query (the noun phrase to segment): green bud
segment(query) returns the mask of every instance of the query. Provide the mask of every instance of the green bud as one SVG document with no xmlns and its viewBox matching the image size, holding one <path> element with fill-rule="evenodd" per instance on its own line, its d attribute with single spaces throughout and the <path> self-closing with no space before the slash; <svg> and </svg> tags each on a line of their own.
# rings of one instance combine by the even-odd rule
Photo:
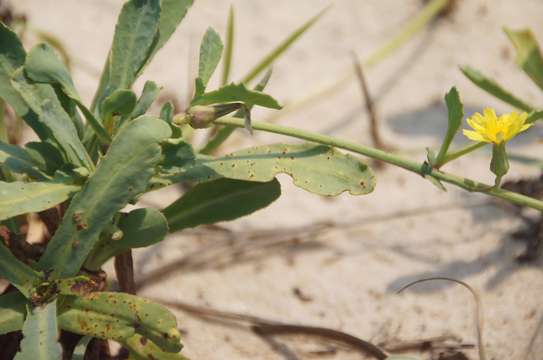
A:
<svg viewBox="0 0 543 360">
<path fill-rule="evenodd" d="M 496 188 L 500 185 L 502 177 L 508 172 L 509 168 L 509 163 L 504 140 L 498 144 L 493 144 L 492 155 L 490 166 L 490 170 L 496 175 L 495 184 Z"/>
<path fill-rule="evenodd" d="M 119 230 L 113 232 L 112 236 L 111 237 L 112 240 L 117 241 L 121 240 L 124 236 L 124 235 L 123 231 L 119 229 Z"/>
<path fill-rule="evenodd" d="M 90 174 L 88 169 L 85 167 L 77 167 L 79 168 L 74 168 L 73 171 L 74 173 L 83 178 L 87 178 Z"/>
<path fill-rule="evenodd" d="M 241 108 L 244 104 L 237 102 L 232 103 L 211 105 L 196 105 L 191 107 L 184 113 L 175 115 L 173 118 L 173 124 L 179 127 L 188 124 L 195 129 L 207 128 L 217 119 Z"/>
</svg>

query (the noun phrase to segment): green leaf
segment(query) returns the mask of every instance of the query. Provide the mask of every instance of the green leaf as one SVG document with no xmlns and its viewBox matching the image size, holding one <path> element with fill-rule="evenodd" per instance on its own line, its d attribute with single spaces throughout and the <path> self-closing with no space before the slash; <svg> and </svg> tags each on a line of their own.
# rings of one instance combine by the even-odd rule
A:
<svg viewBox="0 0 543 360">
<path fill-rule="evenodd" d="M 36 165 L 31 156 L 27 151 L 17 146 L 5 143 L 0 140 L 0 164 L 10 170 L 11 172 L 21 174 L 26 174 L 30 177 L 36 180 L 45 180 L 49 177 L 46 174 L 42 173 L 40 168 Z"/>
<path fill-rule="evenodd" d="M 155 82 L 151 81 L 147 81 L 144 86 L 142 93 L 135 106 L 130 117 L 132 118 L 136 118 L 146 113 L 159 94 L 160 89 Z"/>
<path fill-rule="evenodd" d="M 46 44 L 39 44 L 32 49 L 28 55 L 24 67 L 25 73 L 32 81 L 53 84 L 58 84 L 69 98 L 80 108 L 88 123 L 95 132 L 103 144 L 108 144 L 112 141 L 109 135 L 90 111 L 84 106 L 76 89 L 66 66 L 56 55 L 52 47 Z"/>
<path fill-rule="evenodd" d="M 161 108 L 159 117 L 166 122 L 171 124 L 174 114 L 174 106 L 171 101 L 167 101 Z"/>
<path fill-rule="evenodd" d="M 229 102 L 242 102 L 249 106 L 255 105 L 275 109 L 281 109 L 281 107 L 275 99 L 268 95 L 261 92 L 247 89 L 244 84 L 231 84 L 217 90 L 206 93 L 194 99 L 191 105 L 206 105 Z"/>
<path fill-rule="evenodd" d="M 233 126 L 224 126 L 219 128 L 217 132 L 213 138 L 200 150 L 200 153 L 205 154 L 211 154 L 237 129 Z M 272 69 L 270 68 L 259 82 L 255 87 L 255 90 L 262 92 L 267 85 L 272 74 Z M 234 116 L 242 118 L 244 114 L 238 113 Z M 251 110 L 252 106 L 248 106 L 249 110 Z"/>
<path fill-rule="evenodd" d="M 164 307 L 149 300 L 124 293 L 104 292 L 97 292 L 82 296 L 64 296 L 59 304 L 59 324 L 62 329 L 82 335 L 86 335 L 102 339 L 111 339 L 123 343 L 136 334 L 140 335 L 152 341 L 164 351 L 177 352 L 181 350 L 180 337 L 175 316 Z"/>
<path fill-rule="evenodd" d="M 205 90 L 209 81 L 215 70 L 221 58 L 223 47 L 220 37 L 216 31 L 210 27 L 206 32 L 201 43 L 200 50 L 199 64 L 198 77 L 201 81 L 203 86 L 202 90 Z"/>
<path fill-rule="evenodd" d="M 484 75 L 478 71 L 468 66 L 465 66 L 460 68 L 464 75 L 478 87 L 499 99 L 508 104 L 518 109 L 529 112 L 533 110 L 533 106 L 528 104 L 524 101 L 518 98 L 505 89 L 500 85 L 493 80 Z"/>
<path fill-rule="evenodd" d="M 167 219 L 171 232 L 204 224 L 212 224 L 222 221 L 233 220 L 248 215 L 269 205 L 281 195 L 280 183 L 275 179 L 269 182 L 250 182 L 241 180 L 219 179 L 214 181 L 197 185 L 177 200 L 164 209 L 163 212 Z"/>
<path fill-rule="evenodd" d="M 505 32 L 516 49 L 517 55 L 516 62 L 540 89 L 543 89 L 543 57 L 536 39 L 531 30 L 526 29 L 515 31 L 510 29 L 504 28 Z"/>
<path fill-rule="evenodd" d="M 22 182 L 4 182 L 0 181 L 0 220 L 4 220 L 22 214 L 42 211 L 50 208 L 69 199 L 71 195 L 81 188 L 77 185 L 73 185 L 61 182 L 32 182 L 28 183 Z"/>
<path fill-rule="evenodd" d="M 31 83 L 21 70 L 16 72 L 11 82 L 14 87 L 22 97 L 30 109 L 38 116 L 38 120 L 41 126 L 46 129 L 49 136 L 41 139 L 44 141 L 48 140 L 53 140 L 57 148 L 62 151 L 68 162 L 76 167 L 86 167 L 93 170 L 94 165 L 79 138 L 75 127 L 71 119 L 62 106 L 58 99 L 52 86 L 44 84 Z"/>
<path fill-rule="evenodd" d="M 97 242 L 101 231 L 109 224 L 113 216 L 135 197 L 146 190 L 148 181 L 161 157 L 161 149 L 159 144 L 172 134 L 168 124 L 157 118 L 144 116 L 128 123 L 122 127 L 114 139 L 108 152 L 98 165 L 95 172 L 89 179 L 80 192 L 73 198 L 60 226 L 49 243 L 44 254 L 38 263 L 41 269 L 53 270 L 53 276 L 67 277 L 75 275 L 79 270 L 89 253 Z"/>
<path fill-rule="evenodd" d="M 36 166 L 40 169 L 48 174 L 53 175 L 57 170 L 61 169 L 64 165 L 62 157 L 58 149 L 49 143 L 45 142 L 29 142 L 25 144 L 25 148 L 26 152 Z"/>
<path fill-rule="evenodd" d="M 158 28 L 153 40 L 150 45 L 149 53 L 141 67 L 139 69 L 136 77 L 142 72 L 145 67 L 152 59 L 155 53 L 164 46 L 186 14 L 188 10 L 193 3 L 193 0 L 160 0 L 160 18 L 158 24 Z M 118 21 L 115 38 L 122 42 L 122 38 L 126 37 L 125 31 L 129 36 L 131 32 L 129 28 L 131 20 L 138 19 L 137 13 L 138 9 L 134 10 L 136 4 L 129 4 L 127 3 L 123 9 Z M 112 50 L 107 59 L 100 80 L 100 84 L 94 98 L 92 108 L 96 110 L 96 106 L 99 105 L 112 89 L 108 90 L 108 85 L 110 81 L 110 67 Z M 145 44 L 149 43 L 148 34 L 150 36 L 153 26 L 149 26 L 150 29 L 146 30 L 142 29 L 141 37 L 145 39 Z M 118 47 L 114 38 L 114 43 L 112 47 Z M 140 6 L 144 11 L 146 7 Z M 140 35 L 133 33 L 137 37 Z M 141 1 L 137 2 L 141 5 Z"/>
<path fill-rule="evenodd" d="M 188 360 L 179 353 L 166 352 L 161 350 L 156 344 L 142 336 L 137 333 L 126 340 L 123 344 L 129 351 L 130 355 L 130 359 L 137 360 L 146 360 L 150 359 L 161 360 Z"/>
<path fill-rule="evenodd" d="M 243 78 L 241 82 L 247 84 L 256 78 L 257 76 L 268 68 L 282 55 L 310 28 L 315 24 L 326 11 L 327 9 L 320 12 L 315 16 L 310 19 L 300 27 L 293 32 L 288 37 L 269 53 L 256 65 L 251 69 L 247 75 Z"/>
<path fill-rule="evenodd" d="M 16 34 L 4 24 L 0 23 L 0 45 L 0 97 L 10 104 L 13 107 L 17 114 L 21 116 L 29 111 L 27 107 L 20 95 L 14 89 L 10 82 L 11 77 L 17 69 L 24 65 L 26 54 L 22 45 Z"/>
<path fill-rule="evenodd" d="M 0 295 L 0 335 L 15 331 L 21 330 L 25 319 L 26 311 L 26 299 L 22 294 L 16 291 L 12 291 L 6 294 Z"/>
<path fill-rule="evenodd" d="M 162 213 L 156 209 L 146 208 L 141 208 L 122 215 L 119 221 L 117 234 L 122 235 L 121 239 L 116 239 L 108 238 L 101 242 L 93 252 L 87 261 L 86 266 L 92 269 L 97 269 L 111 258 L 133 248 L 138 248 L 150 246 L 163 240 L 168 232 L 168 222 Z"/>
<path fill-rule="evenodd" d="M 32 80 L 36 82 L 59 84 L 70 98 L 79 98 L 78 94 L 68 70 L 65 65 L 56 55 L 52 47 L 48 44 L 42 43 L 33 47 L 28 54 L 24 66 L 25 74 Z"/>
<path fill-rule="evenodd" d="M 3 241 L 0 241 L 0 277 L 1 277 L 7 280 L 14 286 L 24 295 L 28 298 L 30 295 L 30 290 L 40 279 L 40 275 L 27 265 L 17 259 L 4 244 Z"/>
<path fill-rule="evenodd" d="M 44 306 L 32 309 L 24 323 L 23 328 L 23 339 L 21 342 L 21 351 L 15 355 L 15 360 L 57 360 L 62 359 L 62 349 L 58 341 L 57 312 L 57 303 L 54 301 Z"/>
<path fill-rule="evenodd" d="M 110 58 L 109 93 L 117 89 L 130 89 L 137 77 L 140 71 L 146 63 L 158 41 L 157 33 L 160 17 L 160 0 L 129 0 L 123 7 L 116 26 Z"/>
<path fill-rule="evenodd" d="M 136 105 L 137 99 L 135 94 L 131 90 L 121 89 L 116 90 L 110 95 L 105 99 L 101 107 L 101 115 L 102 119 L 106 120 L 115 115 L 124 116 L 130 115 L 134 109 Z"/>
<path fill-rule="evenodd" d="M 177 27 L 181 22 L 192 5 L 194 0 L 161 0 L 161 7 L 160 18 L 158 26 L 158 39 L 152 53 L 147 62 L 151 60 L 155 53 L 163 47 L 175 31 Z"/>
<path fill-rule="evenodd" d="M 233 56 L 233 50 L 235 38 L 235 18 L 234 9 L 232 5 L 229 10 L 227 25 L 226 43 L 224 55 L 223 60 L 223 68 L 221 85 L 224 86 L 229 82 L 232 60 Z"/>
<path fill-rule="evenodd" d="M 235 152 L 221 157 L 195 156 L 189 144 L 181 144 L 177 146 L 166 146 L 161 179 L 163 185 L 184 181 L 195 182 L 202 182 L 214 180 L 222 177 L 226 178 L 250 181 L 265 182 L 271 181 L 278 174 L 285 173 L 292 177 L 295 185 L 313 193 L 326 196 L 335 196 L 347 191 L 353 195 L 360 195 L 370 193 L 374 189 L 375 181 L 373 173 L 369 167 L 357 159 L 348 154 L 344 154 L 328 146 L 305 143 L 297 145 L 278 144 L 259 146 Z"/>
<path fill-rule="evenodd" d="M 435 164 L 438 168 L 442 164 L 454 137 L 458 131 L 461 125 L 464 114 L 463 104 L 462 103 L 458 92 L 456 88 L 452 87 L 445 97 L 445 101 L 447 106 L 448 114 L 448 121 L 447 130 L 442 144 L 439 152 L 436 159 Z"/>
</svg>

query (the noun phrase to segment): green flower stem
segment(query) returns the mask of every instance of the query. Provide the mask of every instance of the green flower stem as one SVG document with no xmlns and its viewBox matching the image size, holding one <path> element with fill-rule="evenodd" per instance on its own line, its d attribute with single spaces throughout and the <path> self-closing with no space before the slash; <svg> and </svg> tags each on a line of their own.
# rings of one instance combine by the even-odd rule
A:
<svg viewBox="0 0 543 360">
<path fill-rule="evenodd" d="M 452 184 L 471 192 L 480 192 L 509 202 L 515 204 L 532 208 L 543 212 L 543 202 L 527 196 L 473 180 L 441 171 L 437 169 L 432 169 L 425 164 L 374 148 L 368 147 L 341 139 L 293 128 L 268 123 L 256 122 L 252 122 L 252 129 L 288 136 L 335 147 L 343 149 L 394 165 L 423 176 L 431 176 L 437 180 Z M 214 122 L 219 125 L 232 126 L 244 128 L 244 119 L 229 117 L 223 117 Z"/>
<path fill-rule="evenodd" d="M 450 153 L 445 156 L 443 161 L 439 164 L 440 167 L 451 161 L 452 161 L 460 157 L 478 149 L 482 147 L 487 143 L 484 142 L 477 142 L 466 146 L 454 152 Z"/>
</svg>

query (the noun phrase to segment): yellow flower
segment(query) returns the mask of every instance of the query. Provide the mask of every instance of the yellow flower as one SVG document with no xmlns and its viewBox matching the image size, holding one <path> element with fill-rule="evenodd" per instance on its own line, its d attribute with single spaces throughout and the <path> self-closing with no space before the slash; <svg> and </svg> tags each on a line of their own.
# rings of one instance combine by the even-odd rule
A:
<svg viewBox="0 0 543 360">
<path fill-rule="evenodd" d="M 485 108 L 483 114 L 476 113 L 466 120 L 472 130 L 463 129 L 463 134 L 470 139 L 474 141 L 498 144 L 506 142 L 520 133 L 526 130 L 534 124 L 526 123 L 528 115 L 526 112 L 521 113 L 513 112 L 497 116 L 494 110 L 490 108 Z"/>
</svg>

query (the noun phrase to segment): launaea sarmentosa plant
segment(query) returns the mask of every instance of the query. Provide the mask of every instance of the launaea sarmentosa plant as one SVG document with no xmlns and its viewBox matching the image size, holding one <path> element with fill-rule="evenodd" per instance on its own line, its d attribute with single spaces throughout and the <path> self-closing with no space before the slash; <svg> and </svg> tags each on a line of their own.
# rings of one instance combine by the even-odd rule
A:
<svg viewBox="0 0 543 360">
<path fill-rule="evenodd" d="M 8 349 L 17 360 L 81 358 L 91 345 L 106 340 L 118 341 L 132 359 L 183 359 L 181 341 L 176 319 L 165 307 L 134 295 L 130 283 L 132 249 L 150 246 L 164 240 L 170 233 L 201 225 L 236 219 L 268 206 L 281 195 L 281 187 L 275 176 L 286 173 L 297 187 L 321 196 L 335 196 L 345 192 L 355 195 L 369 194 L 375 186 L 374 173 L 360 158 L 341 152 L 345 150 L 388 163 L 420 175 L 442 189 L 446 183 L 543 211 L 543 201 L 500 188 L 500 181 L 490 185 L 443 171 L 443 165 L 482 146 L 479 142 L 464 149 L 448 151 L 465 115 L 459 94 L 454 87 L 445 97 L 448 110 L 448 127 L 438 154 L 429 151 L 426 160 L 415 160 L 341 139 L 274 124 L 253 121 L 251 111 L 254 106 L 280 110 L 280 102 L 264 92 L 271 74 L 269 70 L 274 61 L 320 18 L 322 12 L 310 19 L 261 60 L 238 82 L 229 82 L 233 41 L 230 30 L 225 47 L 216 30 L 207 29 L 201 43 L 198 72 L 190 105 L 187 110 L 177 114 L 171 102 L 164 104 L 156 116 L 149 111 L 161 88 L 149 80 L 138 95 L 131 88 L 157 52 L 169 39 L 192 5 L 192 0 L 129 0 L 123 6 L 94 100 L 89 106 L 83 102 L 67 68 L 50 46 L 41 43 L 26 51 L 13 31 L 0 24 L 0 97 L 34 132 L 39 140 L 16 146 L 0 137 L 0 277 L 8 281 L 9 286 L 0 297 L 0 336 L 23 335 L 19 347 Z M 280 134 L 307 142 L 266 144 L 219 155 L 214 154 L 221 143 L 237 128 Z M 143 194 L 176 184 L 184 184 L 188 191 L 160 210 L 142 207 L 130 211 L 124 210 L 128 204 L 136 204 Z M 523 68 L 539 84 L 541 56 L 538 48 L 522 51 Z M 27 243 L 24 230 L 31 217 L 46 226 L 47 232 L 40 242 Z M 220 128 L 206 145 L 198 149 L 190 143 L 190 132 L 211 126 Z M 120 291 L 111 287 L 102 268 L 107 261 L 114 258 Z M 221 87 L 209 90 L 209 82 L 222 58 L 224 66 Z M 542 113 L 515 99 L 516 106 L 531 113 L 523 121 L 531 125 Z M 502 161 L 499 172 L 491 165 L 499 178 L 505 174 L 506 148 L 491 161 Z M 517 45 L 523 50 L 530 37 L 513 34 Z M 446 1 L 433 1 L 442 7 Z"/>
<path fill-rule="evenodd" d="M 77 353 L 93 339 L 115 340 L 135 359 L 182 359 L 180 338 L 175 317 L 164 307 L 132 294 L 112 291 L 102 269 L 104 263 L 133 249 L 152 245 L 164 240 L 169 233 L 200 225 L 239 218 L 269 205 L 281 195 L 280 183 L 274 177 L 287 173 L 298 187 L 319 195 L 332 196 L 347 192 L 357 196 L 373 191 L 374 177 L 371 170 L 360 160 L 328 146 L 314 143 L 276 144 L 255 147 L 217 156 L 205 155 L 194 149 L 185 136 L 190 127 L 205 127 L 219 117 L 230 113 L 243 119 L 246 127 L 251 130 L 250 110 L 256 106 L 279 109 L 279 102 L 263 92 L 270 75 L 262 74 L 262 80 L 253 89 L 247 81 L 228 83 L 217 89 L 208 89 L 208 82 L 221 58 L 223 45 L 219 35 L 210 28 L 203 37 L 194 95 L 189 111 L 177 117 L 170 102 L 163 105 L 158 117 L 147 113 L 161 90 L 152 80 L 146 83 L 141 94 L 132 92 L 132 86 L 156 53 L 167 41 L 192 5 L 190 0 L 130 0 L 124 5 L 118 20 L 113 41 L 93 104 L 84 104 L 66 66 L 49 45 L 39 44 L 27 51 L 14 33 L 6 25 L 0 25 L 0 96 L 34 132 L 40 140 L 20 146 L 9 144 L 4 138 L 0 143 L 0 215 L 2 234 L 0 245 L 0 274 L 11 286 L 0 298 L 0 335 L 22 330 L 23 338 L 15 359 L 51 359 L 70 358 L 73 347 L 58 333 L 63 332 L 81 338 Z M 126 204 L 136 204 L 142 194 L 178 183 L 189 184 L 190 190 L 162 210 L 147 208 L 124 211 Z M 46 225 L 48 233 L 40 243 L 27 244 L 21 229 L 33 213 Z M 257 77 L 298 37 L 316 21 L 317 16 L 295 32 L 280 51 L 275 51 L 250 72 Z"/>
</svg>

